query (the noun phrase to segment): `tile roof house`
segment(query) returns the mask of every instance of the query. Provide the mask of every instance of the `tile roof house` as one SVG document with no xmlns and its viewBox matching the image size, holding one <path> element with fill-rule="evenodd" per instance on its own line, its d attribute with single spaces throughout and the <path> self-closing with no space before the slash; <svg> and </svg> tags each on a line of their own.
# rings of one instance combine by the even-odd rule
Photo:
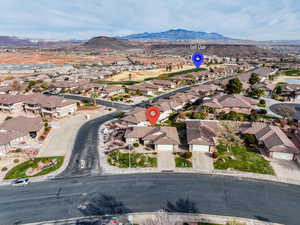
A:
<svg viewBox="0 0 300 225">
<path fill-rule="evenodd" d="M 129 86 L 127 88 L 128 91 L 135 92 L 139 90 L 140 91 L 144 94 L 151 95 L 155 94 L 153 93 L 159 91 L 163 91 L 163 88 L 157 85 L 155 85 L 149 82 L 143 82 L 145 83 L 141 83 Z"/>
<path fill-rule="evenodd" d="M 189 150 L 192 152 L 198 151 L 203 152 L 213 152 L 215 148 L 217 134 L 220 128 L 219 121 L 211 120 L 188 120 L 186 121 L 187 141 L 189 145 Z"/>
<path fill-rule="evenodd" d="M 4 112 L 14 113 L 15 112 L 21 112 L 23 109 L 23 103 L 26 97 L 24 96 L 26 95 L 16 95 L 4 94 L 0 94 L 0 110 Z"/>
<path fill-rule="evenodd" d="M 145 145 L 154 145 L 155 150 L 160 151 L 176 151 L 180 142 L 176 127 L 132 127 L 127 129 L 125 135 L 126 143 L 131 144 L 138 142 Z"/>
<path fill-rule="evenodd" d="M 42 131 L 43 127 L 43 125 L 42 121 L 40 117 L 32 118 L 25 117 L 23 116 L 18 116 L 20 117 L 13 118 L 5 121 L 1 124 L 0 125 L 0 155 L 4 155 L 10 150 L 14 148 L 20 148 L 18 145 L 19 143 L 27 140 L 31 138 L 35 139 Z"/>
<path fill-rule="evenodd" d="M 137 107 L 132 111 L 127 113 L 126 116 L 121 119 L 121 120 L 126 122 L 130 125 L 139 126 L 144 126 L 149 124 L 149 123 L 146 117 L 146 110 L 145 108 Z"/>
<path fill-rule="evenodd" d="M 77 101 L 73 100 L 71 100 L 56 96 L 48 96 L 41 94 L 36 93 L 36 94 L 29 95 L 25 97 L 24 104 L 24 110 L 27 112 L 31 112 L 36 114 L 40 114 L 44 116 L 59 117 L 63 117 L 75 113 L 77 109 Z"/>
<path fill-rule="evenodd" d="M 176 84 L 170 80 L 160 80 L 156 79 L 158 80 L 154 79 L 156 80 L 152 80 L 152 83 L 155 85 L 162 86 L 160 87 L 167 88 L 175 88 L 176 86 Z"/>
<path fill-rule="evenodd" d="M 279 127 L 270 125 L 263 123 L 252 123 L 250 127 L 243 130 L 242 133 L 247 134 L 251 134 L 255 135 L 255 136 L 258 141 L 260 145 L 264 146 L 264 151 L 266 152 L 262 152 L 267 156 L 273 158 L 289 160 L 294 160 L 295 156 L 300 154 L 299 150 L 295 145 Z"/>
<path fill-rule="evenodd" d="M 228 95 L 221 93 L 204 100 L 202 105 L 214 108 L 219 111 L 223 111 L 228 112 L 233 111 L 241 113 L 250 113 L 251 109 L 255 108 L 258 102 L 256 99 L 254 99 L 240 95 L 236 94 L 230 94 Z"/>
</svg>

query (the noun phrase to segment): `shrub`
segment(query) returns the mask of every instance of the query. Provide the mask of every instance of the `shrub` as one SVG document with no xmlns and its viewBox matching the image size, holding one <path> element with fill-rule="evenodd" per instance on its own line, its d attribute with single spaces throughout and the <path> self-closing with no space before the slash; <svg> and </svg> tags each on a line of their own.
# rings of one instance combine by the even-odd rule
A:
<svg viewBox="0 0 300 225">
<path fill-rule="evenodd" d="M 31 168 L 35 169 L 38 168 L 38 163 L 33 163 L 31 166 Z"/>
<path fill-rule="evenodd" d="M 12 119 L 14 117 L 8 116 L 4 119 L 7 120 Z"/>
<path fill-rule="evenodd" d="M 257 142 L 256 137 L 252 134 L 243 134 L 242 137 L 245 142 L 247 145 L 256 144 Z"/>
<path fill-rule="evenodd" d="M 8 170 L 8 168 L 6 167 L 4 167 L 0 170 L 3 172 Z"/>
<path fill-rule="evenodd" d="M 258 111 L 259 114 L 266 115 L 267 114 L 267 110 L 263 109 L 262 109 Z"/>
<path fill-rule="evenodd" d="M 20 160 L 18 159 L 14 159 L 13 162 L 15 163 L 19 163 Z"/>
<path fill-rule="evenodd" d="M 215 159 L 219 157 L 220 155 L 220 153 L 218 152 L 213 152 L 212 157 Z"/>
<path fill-rule="evenodd" d="M 44 158 L 40 161 L 42 161 L 42 163 L 47 164 L 51 161 L 50 160 L 49 158 Z"/>
<path fill-rule="evenodd" d="M 133 147 L 137 148 L 138 146 L 139 148 L 139 143 L 133 143 Z"/>
<path fill-rule="evenodd" d="M 186 152 L 181 155 L 181 156 L 186 159 L 190 159 L 192 156 L 192 152 Z"/>
</svg>

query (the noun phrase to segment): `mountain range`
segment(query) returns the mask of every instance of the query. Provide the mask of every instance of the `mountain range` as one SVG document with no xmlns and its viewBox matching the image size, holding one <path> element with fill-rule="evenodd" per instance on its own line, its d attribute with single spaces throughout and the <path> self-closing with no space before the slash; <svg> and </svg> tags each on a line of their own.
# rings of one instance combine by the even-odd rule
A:
<svg viewBox="0 0 300 225">
<path fill-rule="evenodd" d="M 227 37 L 224 36 L 220 34 L 216 33 L 199 32 L 182 29 L 172 29 L 167 31 L 161 32 L 152 33 L 144 32 L 146 33 L 133 34 L 125 36 L 117 37 L 119 38 L 131 40 L 165 40 L 169 41 L 188 40 L 223 40 L 221 41 L 228 40 L 234 40 L 234 39 Z"/>
</svg>

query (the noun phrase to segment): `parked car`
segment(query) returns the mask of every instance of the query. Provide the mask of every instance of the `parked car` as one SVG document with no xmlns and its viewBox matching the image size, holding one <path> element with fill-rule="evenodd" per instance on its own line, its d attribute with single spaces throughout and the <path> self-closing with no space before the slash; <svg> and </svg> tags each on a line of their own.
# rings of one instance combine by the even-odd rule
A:
<svg viewBox="0 0 300 225">
<path fill-rule="evenodd" d="M 29 184 L 29 178 L 21 178 L 17 179 L 12 182 L 12 186 L 24 186 L 28 184 Z"/>
</svg>

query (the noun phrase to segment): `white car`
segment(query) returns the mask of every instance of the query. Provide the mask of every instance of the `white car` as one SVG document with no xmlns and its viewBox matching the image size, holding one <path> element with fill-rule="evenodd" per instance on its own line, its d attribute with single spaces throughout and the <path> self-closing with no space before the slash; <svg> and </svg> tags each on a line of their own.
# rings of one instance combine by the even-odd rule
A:
<svg viewBox="0 0 300 225">
<path fill-rule="evenodd" d="M 12 182 L 12 186 L 24 186 L 28 184 L 29 184 L 29 178 L 21 178 L 17 179 Z"/>
</svg>

